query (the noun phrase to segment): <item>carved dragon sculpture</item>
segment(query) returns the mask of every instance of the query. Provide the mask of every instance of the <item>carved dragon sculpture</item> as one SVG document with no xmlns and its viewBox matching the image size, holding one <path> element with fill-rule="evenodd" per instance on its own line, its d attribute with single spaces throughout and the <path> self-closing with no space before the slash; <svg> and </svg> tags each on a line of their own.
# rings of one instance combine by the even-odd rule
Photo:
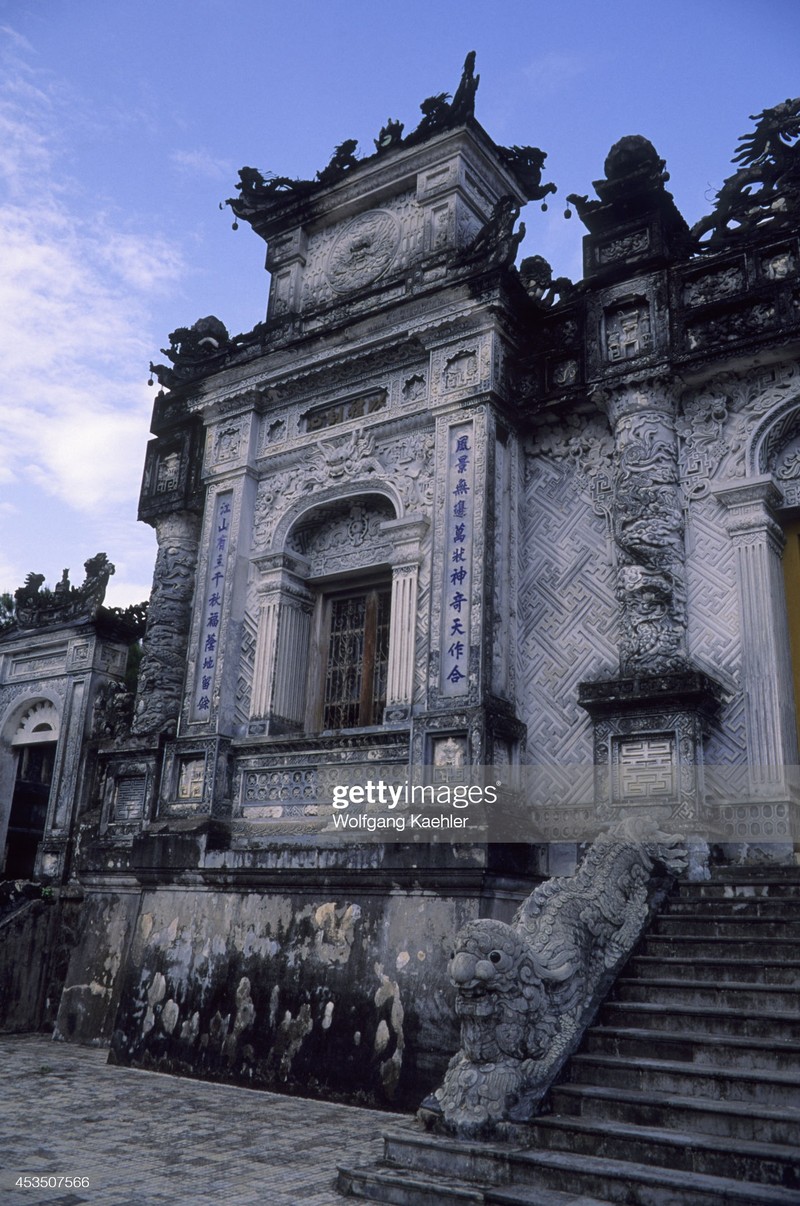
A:
<svg viewBox="0 0 800 1206">
<path fill-rule="evenodd" d="M 86 575 L 81 587 L 71 587 L 67 569 L 54 590 L 43 588 L 46 576 L 32 572 L 27 575 L 24 585 L 16 590 L 14 597 L 15 623 L 18 628 L 41 627 L 51 624 L 95 616 L 102 605 L 109 579 L 116 569 L 103 552 L 84 562 Z"/>
<path fill-rule="evenodd" d="M 502 1122 L 523 1122 L 531 1117 L 582 1034 L 644 929 L 659 893 L 685 865 L 682 839 L 656 832 L 642 838 L 630 822 L 597 839 L 573 876 L 554 878 L 538 886 L 517 912 L 512 926 L 489 918 L 470 922 L 458 934 L 448 970 L 456 992 L 456 1012 L 461 1021 L 461 1049 L 452 1059 L 441 1087 L 420 1106 L 420 1117 L 424 1124 L 466 1137 L 490 1136 Z"/>
<path fill-rule="evenodd" d="M 754 131 L 739 138 L 740 147 L 732 162 L 741 166 L 723 184 L 717 194 L 714 212 L 700 220 L 692 229 L 692 235 L 701 241 L 700 250 L 715 252 L 759 231 L 771 232 L 796 226 L 800 204 L 800 97 L 787 100 L 750 117 L 757 124 Z"/>
</svg>

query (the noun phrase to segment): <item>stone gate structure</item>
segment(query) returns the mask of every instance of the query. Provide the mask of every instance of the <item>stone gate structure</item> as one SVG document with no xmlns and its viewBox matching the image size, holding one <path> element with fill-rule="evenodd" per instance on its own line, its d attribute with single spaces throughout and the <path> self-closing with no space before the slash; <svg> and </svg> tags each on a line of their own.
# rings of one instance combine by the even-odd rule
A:
<svg viewBox="0 0 800 1206">
<path fill-rule="evenodd" d="M 798 100 L 760 114 L 710 217 L 690 231 L 668 191 L 665 165 L 646 138 L 625 136 L 610 151 L 594 197 L 568 196 L 585 228 L 583 281 L 556 280 L 539 256 L 515 266 L 521 206 L 552 194 L 537 147 L 499 147 L 476 121 L 473 55 L 452 98 L 430 97 L 413 132 L 391 120 L 363 157 L 346 141 L 312 181 L 242 169 L 230 210 L 266 241 L 270 287 L 266 321 L 236 337 L 214 316 L 172 332 L 159 379 L 138 514 L 157 531 L 158 553 L 135 698 L 124 695 L 125 656 L 136 631 L 104 628 L 96 613 L 31 617 L 18 593 L 16 618 L 0 637 L 0 714 L 6 831 L 21 749 L 45 722 L 60 766 L 27 872 L 83 892 L 81 920 L 55 1026 L 61 1038 L 110 1043 L 117 1059 L 253 1084 L 413 1105 L 436 1084 L 458 1043 L 445 967 L 453 933 L 478 914 L 508 920 L 538 877 L 567 865 L 606 822 L 644 813 L 693 842 L 695 874 L 706 859 L 790 858 L 796 829 L 800 562 L 800 245 L 798 241 Z M 336 829 L 334 789 L 366 785 L 496 787 L 486 829 L 435 843 L 423 826 L 390 833 Z M 365 819 L 392 812 L 366 793 Z"/>
</svg>

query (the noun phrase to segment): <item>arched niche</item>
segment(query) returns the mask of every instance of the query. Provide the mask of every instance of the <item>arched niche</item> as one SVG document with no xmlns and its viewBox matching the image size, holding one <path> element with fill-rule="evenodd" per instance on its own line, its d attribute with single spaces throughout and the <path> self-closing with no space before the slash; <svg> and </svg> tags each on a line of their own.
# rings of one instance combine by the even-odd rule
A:
<svg viewBox="0 0 800 1206">
<path fill-rule="evenodd" d="M 57 741 L 60 733 L 60 716 L 53 702 L 46 699 L 40 699 L 28 705 L 20 712 L 17 708 L 17 718 L 12 727 L 10 742 L 11 746 Z"/>
<path fill-rule="evenodd" d="M 18 703 L 9 711 L 2 727 L 2 745 L 0 773 L 0 785 L 5 803 L 0 820 L 3 856 L 3 874 L 9 878 L 26 879 L 33 877 L 38 848 L 45 831 L 54 772 L 57 747 L 61 729 L 61 716 L 55 700 L 37 696 Z"/>
<path fill-rule="evenodd" d="M 800 391 L 793 380 L 790 386 L 760 397 L 756 406 L 762 413 L 749 435 L 745 458 L 746 476 L 720 485 L 713 492 L 726 509 L 725 523 L 734 545 L 737 569 L 740 630 L 743 634 L 741 673 L 748 747 L 749 792 L 752 798 L 787 806 L 797 781 L 799 740 L 796 702 L 800 702 L 800 525 L 800 477 L 795 476 L 800 465 Z"/>
<path fill-rule="evenodd" d="M 795 392 L 770 408 L 755 426 L 748 441 L 746 463 L 748 477 L 757 477 L 767 474 L 772 474 L 787 501 L 787 505 L 800 505 L 800 458 L 792 456 L 800 447 L 800 392 Z"/>
<path fill-rule="evenodd" d="M 345 486 L 328 486 L 315 491 L 312 495 L 305 495 L 289 506 L 277 522 L 268 555 L 284 552 L 293 534 L 309 526 L 314 520 L 314 516 L 321 516 L 328 510 L 344 510 L 355 505 L 377 508 L 388 505 L 397 519 L 404 518 L 404 510 L 399 494 L 390 483 L 352 480 Z"/>
<path fill-rule="evenodd" d="M 359 727 L 382 723 L 390 704 L 399 720 L 411 705 L 417 585 L 421 536 L 426 524 L 417 517 L 403 518 L 401 503 L 391 488 L 358 489 L 350 482 L 347 489 L 327 490 L 293 505 L 276 526 L 271 553 L 254 559 L 258 577 L 259 617 L 250 724 L 250 732 L 285 733 Z"/>
</svg>

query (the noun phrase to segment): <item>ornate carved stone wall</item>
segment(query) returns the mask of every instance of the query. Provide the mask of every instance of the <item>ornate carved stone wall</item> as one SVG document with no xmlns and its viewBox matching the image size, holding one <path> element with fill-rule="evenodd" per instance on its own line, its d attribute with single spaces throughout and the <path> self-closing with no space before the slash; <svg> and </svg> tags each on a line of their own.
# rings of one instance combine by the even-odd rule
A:
<svg viewBox="0 0 800 1206">
<path fill-rule="evenodd" d="M 697 664 L 717 677 L 725 688 L 720 717 L 709 736 L 706 748 L 707 775 L 711 792 L 723 798 L 742 798 L 752 787 L 746 774 L 736 773 L 733 768 L 746 772 L 746 760 L 775 761 L 746 722 L 748 685 L 743 659 L 744 631 L 756 634 L 765 624 L 774 628 L 770 609 L 775 605 L 763 597 L 764 612 L 752 613 L 747 630 L 743 630 L 740 601 L 745 585 L 737 551 L 737 538 L 732 538 L 730 516 L 719 498 L 739 483 L 746 490 L 747 481 L 770 470 L 783 498 L 773 494 L 774 504 L 795 505 L 793 449 L 797 440 L 800 400 L 800 374 L 794 362 L 754 368 L 740 373 L 725 371 L 683 394 L 678 425 L 681 471 L 687 522 L 687 573 L 690 656 Z M 780 602 L 782 586 L 778 575 L 773 586 Z M 756 821 L 755 836 L 763 836 Z M 763 671 L 773 679 L 775 670 Z"/>
<path fill-rule="evenodd" d="M 199 533 L 199 518 L 186 511 L 158 518 L 155 525 L 159 545 L 135 706 L 133 730 L 136 734 L 174 733 L 182 704 L 192 603 L 194 596 Z"/>
<path fill-rule="evenodd" d="M 604 389 L 602 396 L 615 436 L 614 472 L 612 486 L 612 527 L 616 552 L 616 592 L 621 608 L 620 666 L 622 673 L 660 673 L 686 664 L 686 596 L 684 562 L 683 513 L 678 474 L 678 453 L 674 422 L 674 402 L 668 381 L 647 378 L 641 382 Z"/>
<path fill-rule="evenodd" d="M 528 728 L 527 759 L 541 767 L 544 804 L 567 804 L 593 798 L 593 754 L 591 725 L 577 704 L 578 682 L 589 675 L 609 674 L 616 667 L 618 624 L 609 534 L 609 499 L 612 469 L 610 436 L 602 418 L 544 433 L 537 438 L 525 456 L 523 526 L 520 543 L 519 604 L 520 637 L 517 668 L 522 717 Z"/>
</svg>

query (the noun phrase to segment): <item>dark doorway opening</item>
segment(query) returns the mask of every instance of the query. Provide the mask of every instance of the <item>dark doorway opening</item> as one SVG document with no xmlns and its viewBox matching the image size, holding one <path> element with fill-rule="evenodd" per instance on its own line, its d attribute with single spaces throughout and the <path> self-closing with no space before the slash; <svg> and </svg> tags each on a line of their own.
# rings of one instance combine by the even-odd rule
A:
<svg viewBox="0 0 800 1206">
<path fill-rule="evenodd" d="M 3 874 L 4 879 L 32 879 L 37 851 L 44 834 L 57 742 L 39 742 L 18 747 L 18 762 L 7 836 L 5 867 Z"/>
</svg>

